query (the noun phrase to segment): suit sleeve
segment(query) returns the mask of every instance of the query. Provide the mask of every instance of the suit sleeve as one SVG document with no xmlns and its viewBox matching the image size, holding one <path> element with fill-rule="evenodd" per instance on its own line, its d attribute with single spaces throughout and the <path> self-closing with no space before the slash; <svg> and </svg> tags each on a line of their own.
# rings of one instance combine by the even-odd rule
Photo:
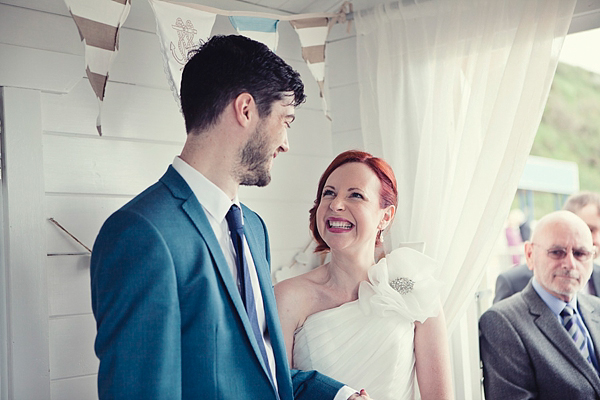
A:
<svg viewBox="0 0 600 400">
<path fill-rule="evenodd" d="M 499 301 L 509 297 L 515 293 L 515 291 L 510 280 L 503 274 L 499 274 L 496 281 L 495 291 L 495 295 L 492 303 L 496 303 Z"/>
<path fill-rule="evenodd" d="M 295 400 L 334 399 L 338 391 L 342 388 L 343 384 L 316 371 L 309 371 L 291 370 L 291 373 Z"/>
<path fill-rule="evenodd" d="M 149 221 L 137 214 L 125 211 L 119 211 L 109 218 L 102 228 L 95 243 L 90 265 L 93 312 L 97 323 L 95 350 L 100 362 L 98 377 L 98 393 L 100 399 L 168 399 L 181 398 L 181 366 L 180 317 L 176 279 L 172 257 L 164 239 Z"/>
<path fill-rule="evenodd" d="M 480 353 L 483 366 L 484 388 L 486 400 L 505 399 L 518 400 L 523 399 L 533 399 L 538 397 L 533 367 L 526 348 L 518 333 L 508 319 L 498 311 L 490 309 L 482 315 L 479 323 L 480 331 Z"/>
</svg>

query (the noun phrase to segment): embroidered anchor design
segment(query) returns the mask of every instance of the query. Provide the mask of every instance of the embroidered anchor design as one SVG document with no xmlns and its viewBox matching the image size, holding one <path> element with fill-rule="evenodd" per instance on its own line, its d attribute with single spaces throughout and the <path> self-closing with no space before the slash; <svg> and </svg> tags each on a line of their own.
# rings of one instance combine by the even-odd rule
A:
<svg viewBox="0 0 600 400">
<path fill-rule="evenodd" d="M 185 65 L 188 60 L 188 54 L 190 50 L 194 45 L 193 40 L 194 40 L 194 36 L 197 32 L 190 20 L 187 20 L 185 24 L 181 18 L 177 18 L 175 25 L 171 25 L 178 32 L 178 38 L 177 49 L 173 42 L 170 43 L 170 49 L 174 59 L 181 65 Z"/>
</svg>

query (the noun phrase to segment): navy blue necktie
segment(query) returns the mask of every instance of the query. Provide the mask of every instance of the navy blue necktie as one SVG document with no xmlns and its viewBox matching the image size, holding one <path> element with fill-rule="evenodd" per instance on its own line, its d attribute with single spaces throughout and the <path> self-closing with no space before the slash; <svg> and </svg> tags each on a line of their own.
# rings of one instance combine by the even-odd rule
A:
<svg viewBox="0 0 600 400">
<path fill-rule="evenodd" d="M 244 233 L 240 207 L 234 204 L 227 213 L 226 217 L 236 254 L 236 261 L 238 280 L 238 288 L 254 333 L 270 379 L 273 381 L 261 330 L 259 326 L 253 290 L 247 261 L 244 252 Z"/>
</svg>

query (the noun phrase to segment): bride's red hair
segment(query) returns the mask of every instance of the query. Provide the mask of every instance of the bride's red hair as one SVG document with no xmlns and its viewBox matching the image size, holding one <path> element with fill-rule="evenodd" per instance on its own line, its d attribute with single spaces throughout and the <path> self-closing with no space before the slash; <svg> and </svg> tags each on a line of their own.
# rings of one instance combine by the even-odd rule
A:
<svg viewBox="0 0 600 400">
<path fill-rule="evenodd" d="M 316 212 L 321 200 L 322 192 L 326 182 L 332 172 L 341 166 L 348 163 L 355 162 L 362 163 L 366 165 L 374 172 L 381 182 L 380 201 L 380 206 L 382 209 L 392 205 L 397 208 L 397 185 L 395 176 L 391 167 L 385 160 L 375 157 L 368 153 L 356 150 L 349 150 L 338 155 L 330 164 L 326 169 L 319 180 L 317 194 L 313 207 L 310 209 L 309 226 L 312 234 L 317 243 L 316 252 L 328 251 L 329 247 L 322 238 L 318 231 L 316 221 Z M 378 237 L 375 244 L 380 245 Z"/>
</svg>

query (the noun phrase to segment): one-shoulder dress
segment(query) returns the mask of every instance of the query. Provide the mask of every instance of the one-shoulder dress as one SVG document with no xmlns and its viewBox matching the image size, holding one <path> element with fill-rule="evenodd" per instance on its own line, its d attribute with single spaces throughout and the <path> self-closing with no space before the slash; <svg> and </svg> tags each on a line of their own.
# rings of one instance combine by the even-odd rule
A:
<svg viewBox="0 0 600 400">
<path fill-rule="evenodd" d="M 293 368 L 304 370 L 316 370 L 358 390 L 364 387 L 371 397 L 378 400 L 414 399 L 415 369 L 414 338 L 414 321 L 424 322 L 427 318 L 438 315 L 440 294 L 442 283 L 432 276 L 438 266 L 434 260 L 411 248 L 403 247 L 393 251 L 370 268 L 367 281 L 360 283 L 358 299 L 335 308 L 326 310 L 310 315 L 302 326 L 296 330 L 293 351 Z"/>
</svg>

